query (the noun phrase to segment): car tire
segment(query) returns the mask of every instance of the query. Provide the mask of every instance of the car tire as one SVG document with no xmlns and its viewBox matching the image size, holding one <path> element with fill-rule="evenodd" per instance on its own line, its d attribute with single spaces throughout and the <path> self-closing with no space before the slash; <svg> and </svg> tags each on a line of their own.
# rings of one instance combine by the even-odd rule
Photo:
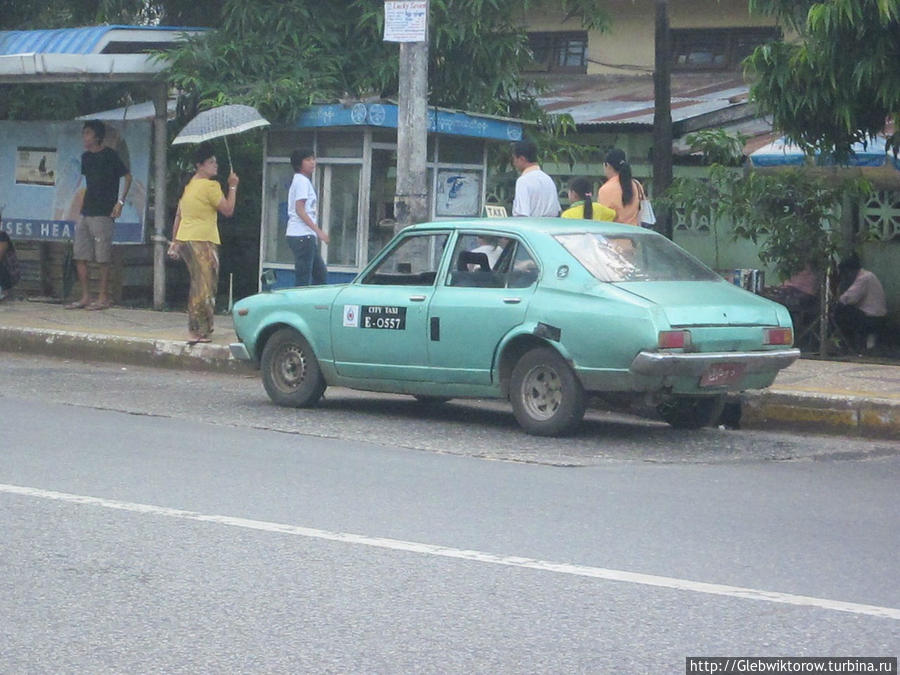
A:
<svg viewBox="0 0 900 675">
<path fill-rule="evenodd" d="M 674 428 L 681 429 L 696 429 L 716 423 L 721 415 L 725 405 L 725 395 L 716 395 L 714 396 L 671 396 L 657 406 L 657 410 L 664 421 Z"/>
<path fill-rule="evenodd" d="M 524 354 L 515 365 L 510 380 L 509 393 L 515 417 L 520 425 L 527 433 L 542 436 L 559 436 L 572 433 L 578 426 L 583 418 L 585 410 L 585 398 L 582 385 L 568 363 L 553 348 L 542 347 L 532 349 Z"/>
<path fill-rule="evenodd" d="M 453 400 L 449 397 L 429 395 L 413 395 L 414 399 L 420 404 L 426 406 L 438 406 Z"/>
<path fill-rule="evenodd" d="M 271 400 L 278 405 L 288 407 L 307 407 L 315 405 L 320 399 L 325 389 L 326 384 L 313 351 L 306 339 L 297 331 L 291 328 L 282 328 L 275 332 L 266 343 L 261 360 L 262 379 L 266 391 Z"/>
</svg>

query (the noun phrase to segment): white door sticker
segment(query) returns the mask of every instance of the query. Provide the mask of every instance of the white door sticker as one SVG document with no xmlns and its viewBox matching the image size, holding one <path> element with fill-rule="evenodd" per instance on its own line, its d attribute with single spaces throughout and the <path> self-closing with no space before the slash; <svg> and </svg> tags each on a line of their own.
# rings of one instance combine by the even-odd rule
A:
<svg viewBox="0 0 900 675">
<path fill-rule="evenodd" d="M 343 312 L 343 327 L 359 327 L 359 321 L 360 307 L 357 305 L 344 305 Z"/>
</svg>

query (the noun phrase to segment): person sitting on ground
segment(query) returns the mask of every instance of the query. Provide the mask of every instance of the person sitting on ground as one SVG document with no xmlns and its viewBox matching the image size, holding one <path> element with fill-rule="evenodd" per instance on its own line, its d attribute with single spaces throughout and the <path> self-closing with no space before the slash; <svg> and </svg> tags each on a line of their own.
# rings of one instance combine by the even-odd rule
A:
<svg viewBox="0 0 900 675">
<path fill-rule="evenodd" d="M 796 272 L 779 286 L 768 287 L 763 294 L 767 297 L 784 305 L 793 312 L 800 312 L 810 310 L 816 306 L 818 302 L 820 277 L 816 271 L 813 261 L 807 261 L 802 269 Z"/>
<path fill-rule="evenodd" d="M 834 310 L 834 319 L 840 329 L 851 343 L 851 347 L 856 351 L 870 350 L 875 346 L 876 336 L 885 323 L 887 312 L 885 292 L 882 285 L 874 273 L 861 267 L 857 254 L 853 253 L 839 263 L 839 282 L 841 286 L 850 283 L 840 296 Z"/>
<path fill-rule="evenodd" d="M 10 291 L 18 282 L 20 278 L 20 273 L 17 256 L 14 245 L 8 233 L 2 229 L 2 222 L 0 222 L 0 301 L 8 296 Z"/>
<path fill-rule="evenodd" d="M 592 201 L 592 186 L 590 180 L 584 177 L 578 177 L 570 180 L 568 188 L 569 192 L 570 207 L 561 214 L 562 218 L 579 219 L 610 222 L 615 220 L 616 212 L 611 208 Z"/>
</svg>

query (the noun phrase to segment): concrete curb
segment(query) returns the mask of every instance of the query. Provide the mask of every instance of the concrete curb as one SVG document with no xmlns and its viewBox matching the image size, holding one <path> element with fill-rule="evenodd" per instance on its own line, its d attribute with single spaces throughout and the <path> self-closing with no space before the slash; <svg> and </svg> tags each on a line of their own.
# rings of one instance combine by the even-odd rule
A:
<svg viewBox="0 0 900 675">
<path fill-rule="evenodd" d="M 746 392 L 741 395 L 741 428 L 766 430 L 775 429 L 808 430 L 813 432 L 898 439 L 900 435 L 900 402 L 888 399 L 866 398 L 856 396 L 842 397 L 832 395 L 807 393 L 801 394 L 772 391 Z"/>
<path fill-rule="evenodd" d="M 181 341 L 95 334 L 79 332 L 0 327 L 0 351 L 35 354 L 89 361 L 110 362 L 123 364 L 237 374 L 251 374 L 255 370 L 248 364 L 233 358 L 227 345 L 209 343 L 193 345 Z"/>
<path fill-rule="evenodd" d="M 43 355 L 60 358 L 186 370 L 248 375 L 255 375 L 256 371 L 248 363 L 235 359 L 226 345 L 214 343 L 191 345 L 179 340 L 131 337 L 68 331 L 0 326 L 0 351 Z M 728 398 L 731 402 L 740 404 L 740 427 L 744 429 L 801 431 L 806 430 L 816 433 L 896 439 L 900 437 L 900 401 L 882 398 L 765 390 L 745 392 Z"/>
</svg>

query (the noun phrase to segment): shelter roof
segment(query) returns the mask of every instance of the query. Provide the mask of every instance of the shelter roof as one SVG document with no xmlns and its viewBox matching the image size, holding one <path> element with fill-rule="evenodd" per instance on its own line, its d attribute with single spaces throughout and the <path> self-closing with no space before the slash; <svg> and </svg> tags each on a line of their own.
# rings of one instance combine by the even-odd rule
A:
<svg viewBox="0 0 900 675">
<path fill-rule="evenodd" d="M 132 81 L 151 78 L 165 66 L 148 52 L 171 46 L 177 42 L 207 29 L 187 27 L 104 25 L 74 28 L 19 31 L 0 31 L 0 83 L 15 83 L 84 82 L 98 80 Z"/>
<path fill-rule="evenodd" d="M 654 83 L 651 75 L 614 76 L 608 75 L 558 75 L 550 79 L 536 80 L 545 87 L 538 97 L 539 104 L 548 113 L 569 113 L 577 125 L 586 129 L 627 125 L 652 128 L 654 112 Z M 749 88 L 737 72 L 693 72 L 689 73 L 673 73 L 671 77 L 672 122 L 677 125 L 715 115 L 728 121 L 756 115 L 749 105 Z"/>
</svg>

